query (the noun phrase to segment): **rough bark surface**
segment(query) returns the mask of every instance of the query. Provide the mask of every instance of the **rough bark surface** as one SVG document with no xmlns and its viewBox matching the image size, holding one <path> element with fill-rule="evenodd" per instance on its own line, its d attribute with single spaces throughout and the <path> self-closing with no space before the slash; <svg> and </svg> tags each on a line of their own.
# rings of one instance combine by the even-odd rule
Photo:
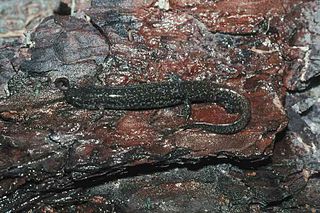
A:
<svg viewBox="0 0 320 213">
<path fill-rule="evenodd" d="M 5 211 L 102 212 L 215 212 L 220 211 L 241 212 L 317 210 L 319 176 L 319 101 L 317 77 L 319 73 L 318 57 L 318 29 L 317 24 L 319 3 L 315 1 L 255 1 L 187 1 L 139 1 L 126 0 L 118 1 L 107 1 L 91 0 L 91 7 L 86 8 L 84 3 L 77 6 L 78 12 L 73 16 L 63 13 L 70 10 L 65 6 L 55 7 L 55 15 L 47 17 L 34 29 L 27 40 L 4 41 L 0 51 L 0 195 L 0 210 Z M 250 100 L 252 117 L 247 128 L 237 134 L 227 135 L 214 134 L 195 129 L 173 132 L 172 128 L 185 124 L 186 120 L 180 116 L 181 107 L 145 111 L 85 110 L 74 107 L 62 100 L 63 95 L 54 83 L 57 79 L 66 78 L 75 86 L 88 86 L 123 85 L 166 81 L 174 75 L 184 80 L 210 80 L 235 88 Z M 231 122 L 237 118 L 216 105 L 200 104 L 192 107 L 191 122 L 200 121 L 215 123 Z M 283 131 L 287 125 L 286 107 L 289 118 L 288 130 Z M 286 90 L 290 90 L 284 107 Z"/>
</svg>

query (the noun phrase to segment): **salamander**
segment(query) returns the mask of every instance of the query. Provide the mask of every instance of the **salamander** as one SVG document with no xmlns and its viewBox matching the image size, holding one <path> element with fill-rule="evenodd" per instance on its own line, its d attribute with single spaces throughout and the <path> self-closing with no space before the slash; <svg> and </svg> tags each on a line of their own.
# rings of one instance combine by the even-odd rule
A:
<svg viewBox="0 0 320 213">
<path fill-rule="evenodd" d="M 76 107 L 88 109 L 101 109 L 128 110 L 141 110 L 158 109 L 175 106 L 183 104 L 183 110 L 188 118 L 191 112 L 191 104 L 198 103 L 215 103 L 225 108 L 228 113 L 236 113 L 240 114 L 239 118 L 235 121 L 231 123 L 217 124 L 213 124 L 201 122 L 196 122 L 180 127 L 184 129 L 195 128 L 199 128 L 209 132 L 221 134 L 233 134 L 240 131 L 245 128 L 250 119 L 250 104 L 246 97 L 228 87 L 207 81 L 177 81 L 175 82 L 170 81 L 159 83 L 145 83 L 122 86 L 104 87 L 96 87 L 92 86 L 86 87 L 69 87 L 64 90 L 65 100 L 70 104 Z"/>
</svg>

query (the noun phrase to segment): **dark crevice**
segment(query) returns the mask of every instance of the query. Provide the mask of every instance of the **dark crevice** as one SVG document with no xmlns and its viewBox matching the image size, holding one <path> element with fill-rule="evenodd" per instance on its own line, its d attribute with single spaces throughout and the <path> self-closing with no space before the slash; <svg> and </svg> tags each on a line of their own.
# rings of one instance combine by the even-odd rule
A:
<svg viewBox="0 0 320 213">
<path fill-rule="evenodd" d="M 109 47 L 111 46 L 111 42 L 105 33 L 103 29 L 90 18 L 90 23 L 95 29 L 99 31 L 99 32 L 103 37 L 107 45 L 109 45 Z"/>
<path fill-rule="evenodd" d="M 291 195 L 289 195 L 280 200 L 268 202 L 263 208 L 265 210 L 271 209 L 273 207 L 281 207 L 284 202 L 287 202 L 291 200 L 292 198 L 293 200 L 293 196 Z"/>
<path fill-rule="evenodd" d="M 55 13 L 53 14 L 65 16 L 71 15 L 71 9 L 68 5 L 68 4 L 65 3 L 60 1 L 59 5 L 53 12 Z"/>
<path fill-rule="evenodd" d="M 277 133 L 274 141 L 275 144 L 284 140 L 287 134 L 288 129 L 286 126 L 283 130 Z"/>
<path fill-rule="evenodd" d="M 316 87 L 320 86 L 320 75 L 316 76 L 315 76 L 310 79 L 309 78 L 308 85 L 305 90 L 309 90 Z"/>
<path fill-rule="evenodd" d="M 193 162 L 189 160 L 185 161 L 181 160 L 180 162 L 171 163 L 163 162 L 151 164 L 144 164 L 137 166 L 133 166 L 125 167 L 125 169 L 118 171 L 117 169 L 105 171 L 99 174 L 99 173 L 94 174 L 90 177 L 86 177 L 86 179 L 80 180 L 76 180 L 74 184 L 74 188 L 80 187 L 84 187 L 88 188 L 121 179 L 133 178 L 138 176 L 147 175 L 166 172 L 176 169 L 181 169 L 185 168 L 191 171 L 197 171 L 202 169 L 208 166 L 223 164 L 229 164 L 237 167 L 244 170 L 252 170 L 257 169 L 270 164 L 271 162 L 271 158 L 267 158 L 263 160 L 252 161 L 248 160 L 244 160 L 238 161 L 239 160 L 222 159 L 218 159 L 214 157 L 209 157 L 197 160 Z"/>
<path fill-rule="evenodd" d="M 300 113 L 298 113 L 302 116 L 300 117 L 304 117 L 307 116 L 310 112 L 314 111 L 314 105 L 311 106 L 307 109 L 303 111 Z"/>
<path fill-rule="evenodd" d="M 267 156 L 264 158 L 250 159 L 240 160 L 236 158 L 232 159 L 228 158 L 223 158 L 209 157 L 196 159 L 192 160 L 188 159 L 182 159 L 178 161 L 171 159 L 166 159 L 153 164 L 148 164 L 148 163 L 136 166 L 131 166 L 119 165 L 110 169 L 106 169 L 102 167 L 94 171 L 77 171 L 73 170 L 65 171 L 64 177 L 59 178 L 59 179 L 63 178 L 72 179 L 74 180 L 66 185 L 61 186 L 57 185 L 56 186 L 52 185 L 52 187 L 42 192 L 45 193 L 49 193 L 53 192 L 57 193 L 68 190 L 72 189 L 81 188 L 87 188 L 103 184 L 117 180 L 122 179 L 131 178 L 144 175 L 148 175 L 156 173 L 167 172 L 176 169 L 181 169 L 185 168 L 191 171 L 197 171 L 209 166 L 224 164 L 229 164 L 233 166 L 237 167 L 243 170 L 251 170 L 258 169 L 265 166 L 269 165 L 271 162 L 271 158 Z M 72 178 L 74 173 L 78 173 L 82 176 L 86 177 L 83 179 L 78 179 Z M 47 181 L 35 182 L 30 180 L 26 183 L 36 185 Z"/>
<path fill-rule="evenodd" d="M 313 89 L 311 88 L 319 87 L 320 85 L 320 75 L 316 76 L 315 76 L 309 79 L 308 81 L 302 82 L 302 84 L 306 85 L 306 87 L 299 89 L 301 88 L 296 88 L 295 90 L 291 91 L 289 90 L 288 92 L 291 94 L 296 94 L 303 93 L 307 91 Z"/>
<path fill-rule="evenodd" d="M 316 172 L 316 173 L 311 174 L 309 178 L 310 179 L 320 179 L 320 172 Z"/>
<path fill-rule="evenodd" d="M 214 31 L 209 31 L 213 34 L 219 34 L 233 36 L 239 36 L 244 37 L 257 36 L 258 32 L 254 32 L 242 33 L 230 32 Z"/>
<path fill-rule="evenodd" d="M 280 132 L 279 132 L 275 135 L 274 144 L 274 151 L 273 149 L 274 153 L 276 148 L 277 150 L 277 146 L 280 142 L 281 144 L 285 139 L 289 130 L 288 131 L 288 126 L 287 126 Z"/>
</svg>

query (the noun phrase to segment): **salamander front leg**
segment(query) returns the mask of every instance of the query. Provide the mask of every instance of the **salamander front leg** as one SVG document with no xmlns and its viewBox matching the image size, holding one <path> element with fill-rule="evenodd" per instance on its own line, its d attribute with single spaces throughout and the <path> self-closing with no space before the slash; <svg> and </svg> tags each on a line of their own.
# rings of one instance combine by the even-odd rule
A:
<svg viewBox="0 0 320 213">
<path fill-rule="evenodd" d="M 96 122 L 104 117 L 105 113 L 105 109 L 101 106 L 97 107 L 100 109 L 95 113 L 93 114 L 92 118 L 94 122 Z"/>
<path fill-rule="evenodd" d="M 191 116 L 191 102 L 187 99 L 186 99 L 183 104 L 182 107 L 182 109 L 180 115 L 181 116 L 185 118 L 187 121 Z"/>
<path fill-rule="evenodd" d="M 180 83 L 183 81 L 182 79 L 178 74 L 174 73 L 168 73 L 170 74 L 166 74 L 165 79 L 169 81 L 169 82 Z"/>
</svg>

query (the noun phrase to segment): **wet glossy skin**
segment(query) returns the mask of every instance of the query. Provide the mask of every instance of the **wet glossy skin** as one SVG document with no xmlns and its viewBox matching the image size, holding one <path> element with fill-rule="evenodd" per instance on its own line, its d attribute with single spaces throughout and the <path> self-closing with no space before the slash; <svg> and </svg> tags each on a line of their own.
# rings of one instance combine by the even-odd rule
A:
<svg viewBox="0 0 320 213">
<path fill-rule="evenodd" d="M 143 110 L 164 108 L 184 104 L 184 112 L 188 118 L 191 112 L 190 105 L 193 103 L 215 103 L 225 108 L 228 113 L 240 113 L 239 119 L 232 123 L 220 124 L 214 124 L 198 122 L 180 127 L 181 128 L 199 128 L 210 132 L 222 134 L 232 134 L 244 129 L 250 119 L 250 105 L 247 99 L 242 95 L 231 89 L 218 84 L 205 81 L 178 81 L 176 82 L 138 84 L 125 86 L 105 87 L 89 87 L 77 88 L 71 87 L 64 91 L 66 101 L 72 105 L 77 107 L 89 109 L 104 109 L 127 110 Z"/>
</svg>

